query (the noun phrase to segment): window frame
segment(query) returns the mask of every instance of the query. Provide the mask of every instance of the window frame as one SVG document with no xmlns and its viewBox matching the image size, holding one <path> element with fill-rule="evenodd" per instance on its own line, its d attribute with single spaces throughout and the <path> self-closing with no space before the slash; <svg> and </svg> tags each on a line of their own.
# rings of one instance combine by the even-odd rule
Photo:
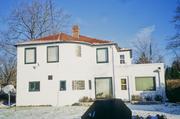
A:
<svg viewBox="0 0 180 119">
<path fill-rule="evenodd" d="M 105 79 L 109 79 L 110 82 L 109 83 L 110 90 L 109 91 L 110 97 L 112 98 L 115 92 L 113 92 L 113 86 L 112 81 L 112 77 L 95 77 L 94 83 L 95 87 L 95 98 L 98 99 L 105 99 L 103 98 L 98 98 L 96 94 L 97 94 L 97 84 L 96 80 L 100 80 L 103 79 L 101 80 Z"/>
<path fill-rule="evenodd" d="M 36 60 L 37 56 L 36 47 L 31 47 L 29 48 L 25 48 L 24 51 L 24 64 L 36 64 L 36 62 L 37 58 Z M 33 48 L 34 52 L 34 62 L 27 62 L 27 56 L 26 58 L 27 50 L 32 50 Z"/>
<path fill-rule="evenodd" d="M 53 75 L 48 75 L 48 80 L 53 80 Z"/>
<path fill-rule="evenodd" d="M 109 63 L 109 58 L 108 47 L 104 47 L 106 48 L 96 48 L 96 63 Z M 98 61 L 98 50 L 106 50 L 107 55 L 106 56 L 106 60 L 104 61 Z"/>
<path fill-rule="evenodd" d="M 81 91 L 86 89 L 85 84 L 85 80 L 72 80 L 72 89 L 74 91 Z M 79 81 L 83 81 L 83 85 L 84 83 L 83 89 L 82 89 L 78 87 L 80 84 L 76 83 Z M 74 85 L 74 81 L 76 85 L 79 85 L 77 86 L 73 86 Z"/>
<path fill-rule="evenodd" d="M 60 88 L 59 90 L 62 91 L 66 91 L 67 90 L 67 86 L 66 83 L 67 85 L 66 80 L 60 80 L 60 86 L 59 84 Z M 61 89 L 61 83 L 64 82 L 65 82 L 65 89 Z"/>
<path fill-rule="evenodd" d="M 125 64 L 125 55 L 123 54 L 121 54 L 120 57 L 120 64 Z M 122 59 L 121 57 L 122 55 L 123 57 Z"/>
<path fill-rule="evenodd" d="M 127 79 L 125 78 L 121 78 L 121 90 L 125 90 L 123 91 L 127 90 Z M 125 83 L 123 85 L 122 80 L 125 80 Z M 122 88 L 122 86 L 125 86 L 125 89 Z"/>
<path fill-rule="evenodd" d="M 77 45 L 75 51 L 77 57 L 82 57 L 82 49 L 81 45 Z"/>
<path fill-rule="evenodd" d="M 90 80 L 88 80 L 89 90 L 92 90 L 92 81 Z"/>
<path fill-rule="evenodd" d="M 135 79 L 135 91 L 156 91 L 156 77 L 154 76 L 136 76 Z M 137 86 L 136 82 L 136 78 L 153 78 L 153 89 L 151 90 L 137 90 L 136 84 Z"/>
<path fill-rule="evenodd" d="M 47 63 L 55 63 L 59 62 L 59 46 L 57 45 L 53 46 L 47 46 Z M 48 48 L 54 48 L 52 47 L 56 47 L 58 51 L 57 55 L 58 53 L 57 60 L 58 61 L 48 61 Z"/>
<path fill-rule="evenodd" d="M 40 81 L 30 81 L 29 84 L 29 92 L 40 92 Z M 38 90 L 34 90 L 30 89 L 30 84 L 32 83 L 38 83 L 39 85 L 39 89 Z"/>
</svg>

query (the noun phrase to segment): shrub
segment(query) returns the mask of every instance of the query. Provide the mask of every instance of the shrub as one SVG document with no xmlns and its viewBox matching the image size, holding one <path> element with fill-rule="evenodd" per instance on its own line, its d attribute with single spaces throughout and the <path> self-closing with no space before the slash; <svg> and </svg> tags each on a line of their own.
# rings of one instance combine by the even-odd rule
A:
<svg viewBox="0 0 180 119">
<path fill-rule="evenodd" d="M 152 96 L 146 96 L 145 99 L 147 101 L 152 101 L 152 99 L 153 101 Z"/>
<path fill-rule="evenodd" d="M 72 106 L 82 106 L 78 103 L 73 103 Z"/>
<path fill-rule="evenodd" d="M 168 118 L 164 115 L 160 115 L 158 114 L 155 116 L 159 119 L 166 119 Z"/>
<path fill-rule="evenodd" d="M 162 102 L 163 98 L 161 95 L 155 95 L 154 99 L 155 101 L 159 101 Z"/>
<path fill-rule="evenodd" d="M 80 100 L 79 98 L 79 102 L 92 102 L 93 100 L 93 99 L 86 96 L 82 97 Z"/>
<path fill-rule="evenodd" d="M 142 101 L 142 98 L 138 95 L 132 95 L 132 99 L 131 97 L 132 101 Z"/>
<path fill-rule="evenodd" d="M 170 102 L 180 102 L 180 94 L 179 96 L 180 92 L 180 79 L 175 79 L 177 80 L 166 80 L 166 92 L 167 98 L 168 98 Z"/>
</svg>

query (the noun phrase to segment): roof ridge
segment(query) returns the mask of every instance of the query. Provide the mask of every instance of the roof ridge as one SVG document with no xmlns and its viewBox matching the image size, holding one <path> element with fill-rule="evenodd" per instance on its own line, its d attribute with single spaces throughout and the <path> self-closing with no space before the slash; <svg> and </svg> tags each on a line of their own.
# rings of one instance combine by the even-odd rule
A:
<svg viewBox="0 0 180 119">
<path fill-rule="evenodd" d="M 107 41 L 112 42 L 111 40 L 99 39 L 88 36 L 80 35 L 80 36 L 92 39 L 103 41 Z"/>
<path fill-rule="evenodd" d="M 49 35 L 36 39 L 35 39 L 32 41 L 31 42 L 39 41 L 40 42 L 56 41 L 67 41 L 82 42 L 86 42 L 92 44 L 100 44 L 113 43 L 112 41 L 108 40 L 103 40 L 95 38 L 89 37 L 90 36 L 79 35 L 79 39 L 77 39 L 70 35 L 66 33 L 62 32 L 58 33 Z"/>
</svg>

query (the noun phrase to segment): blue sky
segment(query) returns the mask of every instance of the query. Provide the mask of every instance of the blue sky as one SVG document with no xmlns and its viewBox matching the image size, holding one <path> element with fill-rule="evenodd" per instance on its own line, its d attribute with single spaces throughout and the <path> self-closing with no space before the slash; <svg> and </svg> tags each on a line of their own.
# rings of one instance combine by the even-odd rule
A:
<svg viewBox="0 0 180 119">
<path fill-rule="evenodd" d="M 55 0 L 56 5 L 60 8 L 62 8 L 68 13 L 72 15 L 71 20 L 71 24 L 79 24 L 81 30 L 81 34 L 97 38 L 111 40 L 118 43 L 122 47 L 132 47 L 131 43 L 137 36 L 137 34 L 146 28 L 152 28 L 153 26 L 152 36 L 154 40 L 159 46 L 162 52 L 161 52 L 165 57 L 165 61 L 168 65 L 170 62 L 171 56 L 168 51 L 164 50 L 167 42 L 167 38 L 173 35 L 175 31 L 172 23 L 171 22 L 176 6 L 177 0 Z M 19 2 L 24 0 L 15 1 L 17 0 L 0 0 L 0 15 L 5 16 L 12 10 L 15 5 Z M 69 27 L 68 31 L 71 32 L 71 30 Z"/>
</svg>

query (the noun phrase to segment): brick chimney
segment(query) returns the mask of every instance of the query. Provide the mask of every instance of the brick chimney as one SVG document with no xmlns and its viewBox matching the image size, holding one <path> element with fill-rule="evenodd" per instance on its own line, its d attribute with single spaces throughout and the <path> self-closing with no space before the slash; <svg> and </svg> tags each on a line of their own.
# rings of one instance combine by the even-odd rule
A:
<svg viewBox="0 0 180 119">
<path fill-rule="evenodd" d="M 77 39 L 79 39 L 80 31 L 80 30 L 78 25 L 74 25 L 72 28 L 72 37 L 73 37 Z"/>
</svg>

